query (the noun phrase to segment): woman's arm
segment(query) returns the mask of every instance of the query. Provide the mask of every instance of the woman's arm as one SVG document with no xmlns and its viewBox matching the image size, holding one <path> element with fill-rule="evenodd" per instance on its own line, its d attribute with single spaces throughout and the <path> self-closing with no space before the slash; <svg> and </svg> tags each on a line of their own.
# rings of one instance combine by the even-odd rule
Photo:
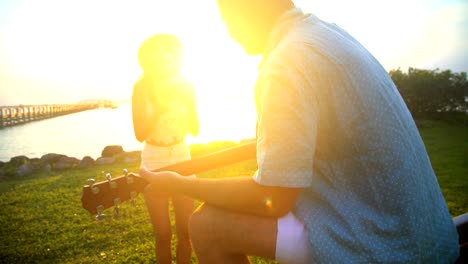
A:
<svg viewBox="0 0 468 264">
<path fill-rule="evenodd" d="M 148 136 L 151 131 L 151 129 L 154 125 L 157 120 L 157 116 L 154 114 L 148 116 L 147 111 L 147 104 L 145 98 L 146 94 L 145 87 L 140 79 L 134 86 L 132 96 L 132 117 L 133 123 L 134 133 L 136 137 L 139 142 L 143 142 Z"/>
<path fill-rule="evenodd" d="M 197 136 L 199 132 L 200 127 L 198 113 L 196 103 L 196 98 L 194 89 L 192 85 L 190 85 L 188 91 L 188 119 L 189 125 L 188 123 L 190 133 L 194 136 Z"/>
</svg>

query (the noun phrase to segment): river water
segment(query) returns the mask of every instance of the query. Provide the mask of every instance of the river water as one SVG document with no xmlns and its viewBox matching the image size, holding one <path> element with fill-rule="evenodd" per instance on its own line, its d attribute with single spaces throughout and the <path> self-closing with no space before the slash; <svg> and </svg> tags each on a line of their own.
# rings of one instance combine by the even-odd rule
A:
<svg viewBox="0 0 468 264">
<path fill-rule="evenodd" d="M 102 149 L 108 145 L 121 145 L 125 151 L 141 150 L 142 146 L 134 137 L 131 116 L 131 104 L 121 104 L 117 109 L 102 109 L 90 110 L 39 121 L 32 122 L 12 127 L 0 129 L 0 161 L 8 162 L 11 157 L 24 155 L 30 158 L 39 158 L 43 155 L 49 153 L 63 154 L 81 159 L 85 156 L 90 156 L 95 159 L 101 156 Z M 188 137 L 186 141 L 190 144 L 197 143 L 206 143 L 216 140 L 226 140 L 239 141 L 245 138 L 255 138 L 255 110 L 252 102 L 243 98 L 231 98 L 220 100 L 214 100 L 207 104 L 198 104 L 201 125 L 200 134 L 196 137 Z"/>
</svg>

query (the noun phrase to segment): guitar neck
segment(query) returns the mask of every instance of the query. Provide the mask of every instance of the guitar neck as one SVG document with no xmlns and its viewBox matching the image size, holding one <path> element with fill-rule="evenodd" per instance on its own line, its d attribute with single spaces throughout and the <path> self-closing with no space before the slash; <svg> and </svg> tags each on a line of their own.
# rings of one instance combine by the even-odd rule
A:
<svg viewBox="0 0 468 264">
<path fill-rule="evenodd" d="M 256 142 L 253 142 L 230 148 L 202 156 L 198 157 L 182 162 L 167 166 L 154 170 L 152 170 L 153 172 L 170 171 L 176 172 L 182 175 L 187 176 L 197 173 L 205 172 L 206 171 L 219 168 L 239 162 L 256 158 Z"/>
<path fill-rule="evenodd" d="M 138 193 L 142 191 L 148 182 L 137 174 L 130 173 L 128 174 L 89 185 L 83 186 L 82 197 L 82 206 L 91 213 L 95 214 L 113 206 L 117 206 L 122 202 L 135 198 Z M 173 171 L 186 176 L 199 173 L 237 163 L 243 161 L 254 159 L 256 158 L 256 142 L 253 142 L 222 150 L 175 164 L 167 166 L 154 170 L 152 172 L 169 171 Z"/>
</svg>

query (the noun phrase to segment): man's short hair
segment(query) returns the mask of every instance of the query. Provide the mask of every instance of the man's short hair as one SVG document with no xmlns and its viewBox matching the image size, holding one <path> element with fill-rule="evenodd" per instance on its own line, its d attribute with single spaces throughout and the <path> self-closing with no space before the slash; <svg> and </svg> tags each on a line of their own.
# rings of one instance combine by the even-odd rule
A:
<svg viewBox="0 0 468 264">
<path fill-rule="evenodd" d="M 241 15 L 251 15 L 260 14 L 272 6 L 276 9 L 283 10 L 287 10 L 295 6 L 292 0 L 217 0 L 219 9 L 226 13 L 235 13 Z"/>
</svg>

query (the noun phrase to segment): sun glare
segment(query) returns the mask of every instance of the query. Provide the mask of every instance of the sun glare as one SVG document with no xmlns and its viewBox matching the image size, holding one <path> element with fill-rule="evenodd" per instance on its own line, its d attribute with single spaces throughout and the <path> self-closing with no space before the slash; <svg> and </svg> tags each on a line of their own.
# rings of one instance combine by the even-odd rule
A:
<svg viewBox="0 0 468 264">
<path fill-rule="evenodd" d="M 256 77 L 256 60 L 241 53 L 237 54 L 222 54 L 222 50 L 213 50 L 203 53 L 187 54 L 186 63 L 182 73 L 193 82 L 197 97 L 197 105 L 201 126 L 200 135 L 192 141 L 199 142 L 208 142 L 214 140 L 228 140 L 239 141 L 246 138 L 251 138 L 255 137 L 256 114 L 253 97 L 253 88 Z M 190 46 L 190 41 L 185 43 Z M 245 59 L 239 59 L 239 57 L 245 57 Z M 200 48 L 195 50 L 204 50 Z"/>
<path fill-rule="evenodd" d="M 266 198 L 265 200 L 265 204 L 268 208 L 272 208 L 273 206 L 272 200 L 270 198 Z"/>
<path fill-rule="evenodd" d="M 194 33 L 193 28 L 178 31 L 183 44 L 185 52 L 184 56 L 183 75 L 193 82 L 197 97 L 197 106 L 201 125 L 200 134 L 195 138 L 188 138 L 189 143 L 198 142 L 209 142 L 215 140 L 228 140 L 239 141 L 243 139 L 255 137 L 256 113 L 253 98 L 253 88 L 257 75 L 257 68 L 260 58 L 247 56 L 241 47 L 230 39 L 216 12 L 211 13 L 207 12 L 205 18 L 211 16 L 214 24 L 218 25 L 212 33 L 205 30 L 199 30 Z"/>
<path fill-rule="evenodd" d="M 113 1 L 104 1 L 97 4 L 90 0 L 85 0 L 68 5 L 55 0 L 36 1 L 25 0 L 9 24 L 7 37 L 2 45 L 6 47 L 9 70 L 13 75 L 29 80 L 37 87 L 44 87 L 43 82 L 47 83 L 49 93 L 39 93 L 30 100 L 41 98 L 41 102 L 53 99 L 52 103 L 71 103 L 78 98 L 83 99 L 104 98 L 121 100 L 130 99 L 133 84 L 141 72 L 137 59 L 138 48 L 144 40 L 155 34 L 162 33 L 174 34 L 181 39 L 185 52 L 184 75 L 193 82 L 196 92 L 201 122 L 201 133 L 195 141 L 208 141 L 216 139 L 237 140 L 255 135 L 255 121 L 256 115 L 253 102 L 253 88 L 257 73 L 258 58 L 247 56 L 241 47 L 229 37 L 217 10 L 216 1 L 184 1 L 182 9 L 179 1 L 160 2 L 145 0 L 137 1 L 133 4 L 117 3 Z M 108 5 L 113 7 L 105 16 L 105 20 L 99 10 L 107 10 Z M 43 14 L 52 6 L 57 7 L 60 11 Z"/>
</svg>

